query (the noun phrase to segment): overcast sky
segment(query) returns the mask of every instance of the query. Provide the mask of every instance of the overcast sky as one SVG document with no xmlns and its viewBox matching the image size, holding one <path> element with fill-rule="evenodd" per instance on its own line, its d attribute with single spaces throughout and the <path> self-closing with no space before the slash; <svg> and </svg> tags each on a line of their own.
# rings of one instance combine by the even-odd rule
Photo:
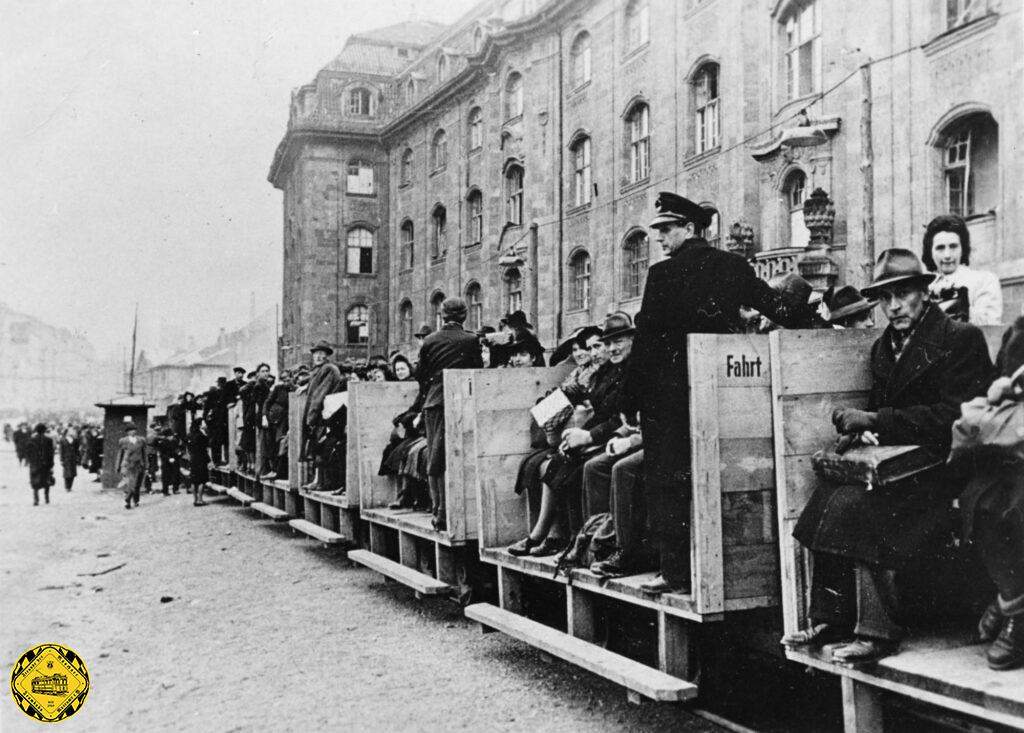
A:
<svg viewBox="0 0 1024 733">
<path fill-rule="evenodd" d="M 3 181 L 0 185 L 0 301 L 54 324 L 80 330 L 104 353 L 117 354 L 130 337 L 132 308 L 139 302 L 141 343 L 155 342 L 160 319 L 180 325 L 203 342 L 216 334 L 218 327 L 237 328 L 249 318 L 250 291 L 256 293 L 257 311 L 270 308 L 281 299 L 281 197 L 265 178 L 275 148 L 284 133 L 291 89 L 309 81 L 340 50 L 347 35 L 409 19 L 455 20 L 475 3 L 471 0 L 105 0 L 0 0 L 0 137 Z"/>
</svg>

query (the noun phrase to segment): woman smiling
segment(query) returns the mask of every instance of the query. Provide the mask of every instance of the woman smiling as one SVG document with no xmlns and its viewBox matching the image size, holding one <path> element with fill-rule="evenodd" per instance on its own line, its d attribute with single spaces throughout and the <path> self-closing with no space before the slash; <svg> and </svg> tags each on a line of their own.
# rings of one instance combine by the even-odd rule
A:
<svg viewBox="0 0 1024 733">
<path fill-rule="evenodd" d="M 942 215 L 933 219 L 926 228 L 923 243 L 922 259 L 925 266 L 938 275 L 929 288 L 931 296 L 951 318 L 979 325 L 996 325 L 1001 323 L 1003 306 L 1001 288 L 998 278 L 993 273 L 970 269 L 969 264 L 971 251 L 970 234 L 965 222 L 961 217 L 953 215 Z"/>
</svg>

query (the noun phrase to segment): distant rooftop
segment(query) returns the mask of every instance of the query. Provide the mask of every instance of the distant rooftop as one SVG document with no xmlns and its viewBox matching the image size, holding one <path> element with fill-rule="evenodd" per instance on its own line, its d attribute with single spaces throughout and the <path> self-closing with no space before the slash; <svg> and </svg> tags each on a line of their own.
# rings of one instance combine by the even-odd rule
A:
<svg viewBox="0 0 1024 733">
<path fill-rule="evenodd" d="M 446 25 L 429 21 L 408 21 L 349 36 L 341 53 L 325 66 L 325 70 L 347 72 L 381 74 L 394 74 L 406 67 L 410 62 L 411 52 L 401 56 L 396 47 L 418 49 L 429 44 L 450 27 Z"/>
</svg>

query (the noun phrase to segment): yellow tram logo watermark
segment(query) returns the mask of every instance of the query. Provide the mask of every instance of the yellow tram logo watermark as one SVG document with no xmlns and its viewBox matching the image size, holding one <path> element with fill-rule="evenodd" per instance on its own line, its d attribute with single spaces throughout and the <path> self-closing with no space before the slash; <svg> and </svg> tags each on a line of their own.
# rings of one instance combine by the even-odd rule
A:
<svg viewBox="0 0 1024 733">
<path fill-rule="evenodd" d="M 18 707 L 27 715 L 43 722 L 55 722 L 66 719 L 77 712 L 85 702 L 90 686 L 88 671 L 81 657 L 71 649 L 55 644 L 43 644 L 30 649 L 23 654 L 14 666 L 11 676 L 11 690 Z"/>
</svg>

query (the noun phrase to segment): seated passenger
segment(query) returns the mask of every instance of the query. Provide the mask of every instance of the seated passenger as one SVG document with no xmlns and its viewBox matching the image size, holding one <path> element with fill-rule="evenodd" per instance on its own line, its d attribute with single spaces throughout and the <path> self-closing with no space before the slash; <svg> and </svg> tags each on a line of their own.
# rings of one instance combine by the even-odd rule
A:
<svg viewBox="0 0 1024 733">
<path fill-rule="evenodd" d="M 598 575 L 613 577 L 636 574 L 656 569 L 653 553 L 644 549 L 646 517 L 646 505 L 643 487 L 643 463 L 642 436 L 638 427 L 624 423 L 618 436 L 609 440 L 604 453 L 589 460 L 585 465 L 583 483 L 586 512 L 592 515 L 602 512 L 611 512 L 615 530 L 616 550 L 609 558 L 591 564 L 590 571 Z"/>
<path fill-rule="evenodd" d="M 844 664 L 866 663 L 896 652 L 904 631 L 898 616 L 896 570 L 919 568 L 921 563 L 948 557 L 948 543 L 956 528 L 951 504 L 963 488 L 944 465 L 915 474 L 893 485 L 866 490 L 864 485 L 820 485 L 811 497 L 794 530 L 794 537 L 813 552 L 810 628 L 784 636 L 783 644 L 792 647 L 846 642 L 832 650 L 832 660 Z M 928 284 L 934 279 L 909 250 L 893 249 L 883 251 L 876 264 L 873 282 L 861 292 L 868 298 L 878 298 L 890 323 L 871 348 L 872 387 L 867 410 L 839 406 L 831 418 L 838 432 L 874 445 L 925 445 L 948 453 L 952 426 L 962 403 L 984 392 L 993 374 L 985 338 L 977 327 L 951 321 L 928 299 Z"/>
<path fill-rule="evenodd" d="M 978 641 L 991 643 L 986 655 L 988 665 L 994 670 L 1010 670 L 1024 665 L 1024 472 L 1019 461 L 1007 455 L 980 457 L 974 463 L 974 473 L 960 499 L 965 535 L 975 546 L 998 593 L 986 610 L 978 625 Z M 1024 396 L 1024 318 L 1019 318 L 1005 335 L 997 359 L 997 371 L 1001 377 L 989 388 L 988 402 L 999 405 L 1006 399 L 1021 401 Z"/>
<path fill-rule="evenodd" d="M 874 328 L 874 310 L 877 305 L 877 300 L 867 300 L 854 286 L 847 285 L 836 290 L 830 287 L 824 294 L 822 301 L 823 318 L 834 329 L 847 329 Z"/>
<path fill-rule="evenodd" d="M 528 536 L 509 547 L 510 554 L 542 556 L 554 554 L 564 549 L 568 539 L 569 527 L 565 513 L 568 503 L 579 501 L 583 465 L 588 457 L 599 451 L 621 425 L 619 410 L 624 372 L 635 332 L 631 318 L 626 313 L 613 313 L 607 317 L 601 339 L 608 347 L 609 361 L 597 370 L 587 396 L 594 413 L 581 427 L 570 427 L 563 432 L 561 443 L 543 472 L 542 494 L 537 521 Z"/>
</svg>

